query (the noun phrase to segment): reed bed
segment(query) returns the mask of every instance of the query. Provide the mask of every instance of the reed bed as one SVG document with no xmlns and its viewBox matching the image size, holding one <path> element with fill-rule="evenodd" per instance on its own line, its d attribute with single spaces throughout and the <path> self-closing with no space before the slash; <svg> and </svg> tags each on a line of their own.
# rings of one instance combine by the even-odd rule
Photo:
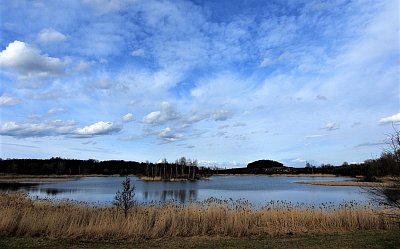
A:
<svg viewBox="0 0 400 249">
<path fill-rule="evenodd" d="M 385 215 L 385 209 L 371 204 L 344 203 L 339 206 L 327 203 L 316 206 L 289 203 L 285 202 L 270 202 L 261 208 L 253 208 L 248 202 L 240 201 L 210 199 L 204 202 L 192 203 L 183 205 L 175 203 L 136 205 L 125 219 L 123 212 L 113 207 L 106 207 L 90 206 L 86 204 L 69 202 L 56 202 L 48 200 L 32 200 L 22 193 L 0 193 L 0 234 L 16 236 L 46 236 L 64 238 L 103 239 L 147 239 L 171 237 L 210 236 L 228 236 L 232 237 L 253 236 L 272 236 L 290 234 L 314 234 L 363 230 L 399 230 L 399 224 L 395 222 Z"/>
</svg>

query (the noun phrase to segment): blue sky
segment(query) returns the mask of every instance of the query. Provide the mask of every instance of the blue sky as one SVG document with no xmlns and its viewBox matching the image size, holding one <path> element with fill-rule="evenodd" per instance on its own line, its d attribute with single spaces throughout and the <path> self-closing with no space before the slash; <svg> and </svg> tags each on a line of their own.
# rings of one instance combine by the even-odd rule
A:
<svg viewBox="0 0 400 249">
<path fill-rule="evenodd" d="M 182 156 L 196 159 L 205 165 L 210 164 L 239 166 L 258 159 L 274 159 L 291 166 L 303 166 L 306 161 L 316 164 L 326 163 L 359 162 L 379 156 L 385 146 L 385 138 L 400 121 L 399 101 L 399 1 L 380 1 L 313 1 L 309 0 L 267 1 L 243 1 L 203 0 L 185 1 L 98 0 L 23 1 L 16 0 L 1 2 L 0 57 L 1 158 L 47 158 L 55 156 L 86 159 L 93 158 L 102 160 L 117 159 L 155 162 L 165 157 L 170 161 Z"/>
</svg>

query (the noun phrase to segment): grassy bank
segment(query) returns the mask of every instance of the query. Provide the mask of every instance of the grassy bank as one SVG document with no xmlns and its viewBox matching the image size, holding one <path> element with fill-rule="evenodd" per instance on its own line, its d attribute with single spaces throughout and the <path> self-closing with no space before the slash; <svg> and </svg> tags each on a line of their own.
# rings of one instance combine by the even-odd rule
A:
<svg viewBox="0 0 400 249">
<path fill-rule="evenodd" d="M 362 206 L 351 203 L 344 204 L 337 207 L 322 205 L 317 207 L 297 205 L 280 202 L 270 202 L 263 208 L 254 210 L 247 203 L 243 203 L 215 200 L 185 205 L 169 204 L 159 204 L 138 206 L 132 210 L 127 219 L 119 210 L 109 207 L 90 207 L 82 204 L 70 203 L 56 203 L 48 201 L 32 201 L 22 194 L 10 194 L 0 193 L 0 234 L 7 236 L 33 236 L 67 238 L 100 239 L 146 239 L 201 236 L 222 236 L 237 237 L 318 234 L 364 230 L 396 230 L 400 232 L 399 226 L 382 213 L 386 211 L 372 205 Z"/>
<path fill-rule="evenodd" d="M 98 249 L 109 248 L 141 248 L 145 249 L 150 248 L 203 248 L 207 249 L 212 248 L 251 248 L 255 249 L 262 248 L 302 248 L 317 249 L 321 248 L 328 249 L 346 248 L 361 249 L 375 249 L 379 248 L 386 249 L 397 248 L 400 243 L 400 236 L 398 231 L 358 231 L 353 232 L 334 234 L 314 235 L 270 237 L 248 238 L 227 238 L 207 237 L 185 238 L 173 238 L 157 240 L 117 241 L 95 241 L 48 238 L 26 237 L 0 237 L 0 248 L 7 248 L 14 249 L 25 248 L 29 249 L 38 248 L 51 248 L 55 249 L 74 248 L 94 248 Z"/>
</svg>

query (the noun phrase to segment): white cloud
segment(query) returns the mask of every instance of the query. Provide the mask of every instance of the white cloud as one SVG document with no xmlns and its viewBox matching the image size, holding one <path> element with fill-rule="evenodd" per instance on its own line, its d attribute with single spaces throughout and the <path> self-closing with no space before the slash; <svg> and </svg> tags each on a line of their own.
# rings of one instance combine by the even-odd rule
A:
<svg viewBox="0 0 400 249">
<path fill-rule="evenodd" d="M 90 62 L 82 61 L 80 62 L 76 65 L 75 69 L 80 72 L 85 72 L 89 70 L 91 65 L 91 63 Z"/>
<path fill-rule="evenodd" d="M 127 113 L 127 114 L 122 117 L 124 118 L 122 118 L 124 122 L 129 122 L 133 120 L 134 118 L 133 114 L 131 113 Z"/>
<path fill-rule="evenodd" d="M 380 124 L 395 123 L 400 122 L 400 113 L 396 113 L 398 114 L 395 114 L 391 116 L 385 117 L 380 119 L 379 122 Z"/>
<path fill-rule="evenodd" d="M 45 54 L 41 54 L 41 51 L 34 47 L 30 46 L 30 45 L 20 41 L 15 41 L 7 45 L 6 49 L 0 52 L 0 66 L 10 70 L 15 71 L 25 76 L 34 76 L 45 77 L 53 75 L 58 75 L 64 72 L 64 66 L 60 59 L 49 56 Z"/>
<path fill-rule="evenodd" d="M 121 130 L 121 127 L 111 122 L 105 122 L 101 121 L 82 128 L 80 128 L 76 130 L 76 134 L 85 136 L 100 135 L 104 135 L 111 134 L 117 132 Z"/>
<path fill-rule="evenodd" d="M 301 158 L 298 158 L 291 160 L 291 162 L 298 163 L 304 163 L 308 161 L 306 160 Z"/>
<path fill-rule="evenodd" d="M 146 123 L 153 124 L 157 123 L 161 115 L 161 112 L 159 111 L 154 111 L 156 112 L 152 112 L 146 115 L 143 119 L 144 122 Z"/>
<path fill-rule="evenodd" d="M 133 50 L 130 54 L 131 56 L 136 57 L 143 57 L 145 55 L 145 51 L 142 49 L 135 49 L 137 50 Z"/>
<path fill-rule="evenodd" d="M 322 128 L 328 131 L 332 131 L 338 129 L 339 127 L 335 122 L 332 122 L 328 123 Z"/>
<path fill-rule="evenodd" d="M 148 114 L 143 118 L 143 122 L 150 124 L 154 124 L 158 125 L 163 124 L 169 121 L 176 120 L 180 118 L 179 114 L 176 112 L 170 103 L 165 101 L 161 103 L 161 110 L 159 111 L 155 111 Z"/>
<path fill-rule="evenodd" d="M 53 108 L 52 108 L 48 110 L 48 114 L 55 114 L 60 113 L 65 111 L 63 108 L 55 107 Z"/>
<path fill-rule="evenodd" d="M 42 43 L 61 42 L 65 41 L 67 38 L 65 35 L 53 29 L 44 29 L 40 31 L 38 35 L 38 41 Z"/>
<path fill-rule="evenodd" d="M 12 121 L 3 123 L 0 127 L 0 135 L 10 136 L 17 137 L 35 137 L 56 136 L 60 136 L 62 135 L 76 137 L 88 137 L 96 135 L 107 135 L 115 133 L 121 130 L 120 126 L 111 122 L 105 122 L 101 121 L 91 125 L 81 128 L 76 129 L 76 122 L 74 121 L 52 120 L 54 121 L 33 122 L 19 123 Z"/>
<path fill-rule="evenodd" d="M 326 136 L 326 134 L 316 134 L 314 135 L 309 135 L 304 138 L 318 138 Z"/>
<path fill-rule="evenodd" d="M 21 102 L 20 101 L 18 98 L 17 98 L 11 95 L 7 94 L 2 94 L 4 95 L 0 96 L 0 106 L 10 106 L 15 105 Z"/>
<path fill-rule="evenodd" d="M 183 139 L 183 135 L 182 134 L 173 132 L 171 128 L 168 127 L 162 130 L 158 133 L 158 137 L 165 141 L 166 142 L 173 142 L 178 141 Z"/>
<path fill-rule="evenodd" d="M 35 123 L 27 123 L 7 122 L 3 123 L 0 127 L 0 135 L 10 136 L 17 137 L 35 137 L 54 136 L 72 134 L 75 128 L 75 121 L 69 121 L 55 120 L 50 122 Z"/>
</svg>

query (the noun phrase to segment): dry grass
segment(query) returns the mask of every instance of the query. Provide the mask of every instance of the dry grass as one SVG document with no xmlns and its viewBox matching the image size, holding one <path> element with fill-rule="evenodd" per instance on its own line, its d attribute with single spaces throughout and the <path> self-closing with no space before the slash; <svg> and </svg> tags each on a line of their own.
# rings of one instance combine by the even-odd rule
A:
<svg viewBox="0 0 400 249">
<path fill-rule="evenodd" d="M 255 236 L 271 236 L 289 234 L 301 235 L 364 230 L 398 230 L 399 226 L 382 213 L 379 207 L 368 205 L 361 206 L 353 203 L 346 203 L 339 206 L 322 205 L 317 207 L 298 205 L 281 202 L 271 202 L 261 209 L 254 209 L 246 202 L 223 201 L 213 199 L 205 202 L 182 205 L 170 203 L 166 204 L 152 204 L 136 206 L 125 220 L 123 212 L 111 207 L 92 207 L 77 203 L 57 203 L 45 200 L 31 200 L 21 193 L 0 193 L 0 234 L 10 236 L 46 236 L 62 238 L 103 239 L 142 239 L 197 236 L 228 236 L 232 237 Z"/>
</svg>

